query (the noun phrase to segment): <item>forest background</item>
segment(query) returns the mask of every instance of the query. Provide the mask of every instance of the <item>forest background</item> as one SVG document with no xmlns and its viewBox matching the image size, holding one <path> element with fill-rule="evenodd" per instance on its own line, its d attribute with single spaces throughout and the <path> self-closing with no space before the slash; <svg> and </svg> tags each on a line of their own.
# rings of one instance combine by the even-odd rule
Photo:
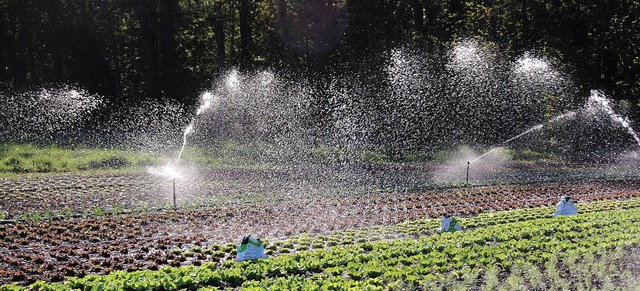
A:
<svg viewBox="0 0 640 291">
<path fill-rule="evenodd" d="M 515 56 L 531 51 L 544 55 L 586 89 L 598 88 L 613 98 L 633 104 L 626 114 L 637 120 L 640 95 L 640 2 L 632 0 L 607 1 L 499 0 L 473 1 L 443 0 L 225 0 L 0 0 L 0 91 L 12 92 L 61 83 L 74 85 L 102 96 L 118 106 L 147 99 L 171 99 L 194 109 L 200 92 L 210 87 L 227 69 L 234 68 L 247 71 L 263 68 L 289 72 L 311 79 L 316 86 L 323 86 L 333 78 L 358 72 L 371 78 L 379 76 L 391 48 L 404 47 L 433 56 L 444 55 L 457 40 L 473 38 L 494 45 L 504 54 Z"/>
</svg>

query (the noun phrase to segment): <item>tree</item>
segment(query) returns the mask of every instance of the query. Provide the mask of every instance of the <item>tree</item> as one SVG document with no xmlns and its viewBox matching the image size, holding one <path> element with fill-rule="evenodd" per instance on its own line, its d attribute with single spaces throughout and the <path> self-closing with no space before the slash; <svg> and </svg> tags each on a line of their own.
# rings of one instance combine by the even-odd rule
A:
<svg viewBox="0 0 640 291">
<path fill-rule="evenodd" d="M 223 22 L 222 4 L 219 0 L 215 5 L 214 16 L 215 18 L 214 23 L 215 29 L 216 49 L 217 57 L 218 73 L 218 77 L 222 76 L 225 66 L 225 35 L 223 27 L 224 23 Z"/>
<path fill-rule="evenodd" d="M 251 29 L 250 25 L 251 17 L 250 0 L 240 0 L 239 22 L 240 36 L 240 63 L 241 67 L 245 68 L 251 61 L 251 50 L 250 46 L 251 36 Z"/>
<path fill-rule="evenodd" d="M 424 22 L 423 7 L 421 1 L 417 0 L 407 0 L 409 3 L 411 7 L 413 14 L 414 29 L 416 34 L 416 38 L 420 40 L 422 40 L 425 36 Z"/>
</svg>

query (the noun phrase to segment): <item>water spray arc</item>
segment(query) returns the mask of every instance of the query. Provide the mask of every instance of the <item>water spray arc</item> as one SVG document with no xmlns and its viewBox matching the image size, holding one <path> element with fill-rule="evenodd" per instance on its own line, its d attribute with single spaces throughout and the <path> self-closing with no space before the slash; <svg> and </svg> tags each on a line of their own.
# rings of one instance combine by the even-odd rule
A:
<svg viewBox="0 0 640 291">
<path fill-rule="evenodd" d="M 606 98 L 603 93 L 598 90 L 591 90 L 589 98 L 586 105 L 582 110 L 602 110 L 615 122 L 621 125 L 633 138 L 640 147 L 640 138 L 635 130 L 631 127 L 628 119 L 615 112 L 611 107 L 609 99 Z M 492 149 L 470 161 L 467 161 L 466 180 L 468 184 L 469 176 L 469 168 L 471 163 L 475 162 L 493 152 L 500 146 L 508 144 L 508 143 L 534 131 L 542 129 L 544 125 L 558 121 L 563 119 L 572 118 L 575 116 L 578 110 L 573 110 L 557 116 L 544 123 L 536 125 L 517 135 L 499 144 L 492 147 Z"/>
<path fill-rule="evenodd" d="M 469 170 L 470 164 L 477 161 L 482 158 L 486 156 L 497 149 L 501 146 L 505 145 L 517 139 L 534 131 L 539 130 L 543 128 L 545 124 L 552 123 L 566 118 L 570 118 L 576 115 L 576 111 L 569 111 L 569 112 L 559 115 L 555 117 L 544 123 L 536 125 L 517 135 L 513 137 L 508 139 L 503 142 L 493 146 L 492 149 L 479 156 L 472 160 L 467 162 L 466 183 L 468 183 L 469 179 Z"/>
<path fill-rule="evenodd" d="M 199 116 L 212 106 L 216 102 L 218 101 L 217 97 L 210 92 L 204 92 L 201 97 L 201 104 L 196 112 L 196 115 L 191 121 L 185 129 L 183 135 L 183 142 L 177 158 L 178 163 L 180 159 L 185 148 L 187 143 L 187 136 L 194 132 L 195 122 L 198 116 Z"/>
<path fill-rule="evenodd" d="M 503 142 L 492 147 L 492 149 L 470 161 L 467 161 L 466 178 L 466 182 L 468 185 L 469 181 L 469 172 L 470 164 L 477 161 L 482 158 L 486 156 L 497 149 L 501 146 L 509 143 L 510 142 L 519 138 L 536 130 L 543 128 L 543 124 L 539 124 L 539 125 L 534 126 L 523 132 Z M 556 118 L 555 118 L 547 122 L 551 122 L 553 121 L 558 119 Z M 569 112 L 573 114 L 575 113 L 573 112 Z M 562 116 L 566 115 L 568 114 L 564 114 Z"/>
<path fill-rule="evenodd" d="M 589 100 L 588 99 L 589 104 L 587 105 L 591 106 L 595 105 L 596 108 L 600 108 L 602 110 L 615 122 L 619 123 L 622 127 L 626 129 L 628 133 L 632 136 L 638 145 L 640 146 L 640 138 L 633 128 L 630 125 L 628 118 L 622 116 L 614 111 L 610 105 L 610 101 L 606 98 L 604 94 L 598 90 L 591 90 Z"/>
<path fill-rule="evenodd" d="M 490 150 L 479 156 L 473 160 L 468 162 L 469 163 L 474 162 L 482 158 L 490 153 L 494 151 L 500 146 L 507 144 L 512 141 L 521 137 L 531 132 L 542 128 L 544 124 L 540 124 L 535 126 L 534 126 L 523 132 L 501 143 L 496 145 Z"/>
<path fill-rule="evenodd" d="M 188 125 L 184 130 L 183 135 L 183 142 L 181 148 L 179 152 L 176 160 L 176 164 L 179 164 L 182 155 L 186 146 L 187 142 L 187 137 L 194 132 L 195 124 L 197 117 L 199 116 L 212 106 L 218 100 L 216 96 L 210 92 L 204 92 L 201 97 L 201 104 L 196 112 L 196 114 Z M 175 172 L 172 176 L 173 204 L 174 210 L 177 209 L 176 198 L 176 179 L 181 175 L 171 166 L 171 170 Z"/>
</svg>

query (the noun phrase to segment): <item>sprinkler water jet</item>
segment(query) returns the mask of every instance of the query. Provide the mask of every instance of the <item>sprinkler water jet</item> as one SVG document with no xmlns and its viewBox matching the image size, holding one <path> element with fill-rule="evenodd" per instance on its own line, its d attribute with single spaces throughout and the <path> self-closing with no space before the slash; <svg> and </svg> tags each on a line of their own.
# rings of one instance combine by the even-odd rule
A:
<svg viewBox="0 0 640 291">
<path fill-rule="evenodd" d="M 197 110 L 196 114 L 192 119 L 183 132 L 183 140 L 182 145 L 178 154 L 176 161 L 176 166 L 179 165 L 182 155 L 187 144 L 187 137 L 195 131 L 195 124 L 197 117 L 207 110 L 213 105 L 218 102 L 217 97 L 210 92 L 204 92 L 201 97 L 201 104 Z M 180 177 L 180 175 L 174 167 L 175 166 L 167 165 L 164 170 L 172 180 L 173 200 L 173 206 L 174 210 L 177 210 L 176 195 L 176 178 Z"/>
<path fill-rule="evenodd" d="M 565 118 L 569 118 L 575 116 L 576 111 L 570 111 L 563 114 L 557 116 L 544 123 L 539 124 L 532 127 L 523 132 L 500 143 L 494 146 L 488 151 L 470 161 L 467 161 L 466 181 L 468 184 L 469 175 L 469 171 L 470 163 L 475 162 L 486 156 L 497 149 L 501 146 L 508 144 L 514 140 L 515 140 L 534 131 L 543 129 L 544 125 L 548 123 L 552 123 Z"/>
</svg>

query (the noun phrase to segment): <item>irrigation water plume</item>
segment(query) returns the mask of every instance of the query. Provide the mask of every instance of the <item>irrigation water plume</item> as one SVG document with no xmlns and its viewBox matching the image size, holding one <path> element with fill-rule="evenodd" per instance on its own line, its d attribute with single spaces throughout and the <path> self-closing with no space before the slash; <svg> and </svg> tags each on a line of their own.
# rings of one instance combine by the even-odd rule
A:
<svg viewBox="0 0 640 291">
<path fill-rule="evenodd" d="M 185 128 L 183 135 L 183 141 L 182 146 L 178 155 L 177 159 L 178 161 L 180 160 L 185 147 L 187 142 L 187 136 L 193 132 L 194 130 L 194 120 L 190 121 L 192 122 Z"/>
<path fill-rule="evenodd" d="M 569 111 L 569 112 L 559 115 L 555 117 L 544 123 L 536 125 L 517 135 L 513 137 L 508 139 L 501 143 L 495 146 L 490 150 L 471 161 L 468 163 L 474 162 L 482 158 L 492 152 L 496 150 L 499 146 L 508 144 L 508 143 L 534 131 L 539 130 L 543 128 L 544 124 L 551 123 L 558 121 L 562 119 L 574 117 L 577 111 Z"/>
<path fill-rule="evenodd" d="M 194 129 L 196 118 L 212 106 L 216 101 L 217 103 L 217 98 L 210 92 L 205 92 L 201 97 L 201 104 L 196 112 L 196 115 L 185 129 L 183 135 L 183 141 L 181 149 L 178 155 L 177 160 L 179 162 L 187 142 L 187 136 L 195 131 Z"/>
<path fill-rule="evenodd" d="M 212 106 L 217 101 L 217 97 L 210 92 L 204 92 L 201 97 L 201 104 L 196 112 L 196 116 L 193 117 L 191 121 L 188 125 L 184 130 L 183 135 L 183 142 L 175 163 L 176 163 L 176 166 L 169 164 L 165 165 L 162 170 L 162 175 L 166 176 L 172 180 L 173 198 L 173 203 L 174 209 L 177 209 L 176 198 L 176 179 L 181 176 L 177 168 L 176 168 L 180 161 L 182 155 L 187 143 L 187 136 L 194 132 L 196 118 Z"/>
<path fill-rule="evenodd" d="M 490 150 L 479 156 L 473 160 L 468 162 L 468 164 L 469 164 L 478 160 L 482 158 L 492 152 L 498 148 L 497 146 L 503 145 L 508 143 L 514 140 L 531 132 L 542 128 L 544 124 L 540 124 L 535 126 L 534 126 L 523 132 L 495 146 Z"/>
<path fill-rule="evenodd" d="M 544 123 L 539 124 L 534 126 L 519 134 L 513 137 L 508 139 L 501 143 L 492 147 L 492 149 L 472 160 L 467 162 L 466 179 L 467 184 L 469 180 L 469 172 L 470 164 L 477 161 L 492 152 L 499 148 L 499 146 L 505 145 L 517 139 L 534 131 L 539 130 L 543 128 L 545 124 L 552 123 L 558 121 L 562 119 L 574 117 L 577 111 L 569 111 L 569 112 L 559 115 L 555 117 Z"/>
<path fill-rule="evenodd" d="M 628 119 L 615 112 L 611 107 L 610 102 L 602 92 L 598 90 L 591 90 L 589 98 L 586 105 L 582 110 L 588 111 L 593 110 L 602 110 L 615 122 L 620 124 L 634 139 L 640 147 L 640 138 L 633 128 L 631 127 Z M 468 184 L 470 163 L 475 162 L 484 157 L 498 148 L 497 146 L 504 145 L 529 133 L 543 128 L 544 124 L 552 123 L 567 118 L 573 118 L 576 114 L 575 110 L 557 116 L 544 123 L 536 125 L 521 133 L 499 144 L 483 154 L 472 160 L 467 162 L 466 180 Z"/>
<path fill-rule="evenodd" d="M 601 91 L 597 90 L 591 90 L 589 99 L 588 101 L 590 106 L 595 104 L 599 108 L 603 110 L 612 120 L 618 123 L 626 129 L 628 133 L 632 136 L 638 145 L 640 146 L 640 139 L 637 133 L 632 128 L 628 119 L 620 115 L 614 111 L 610 105 L 610 102 Z"/>
</svg>

